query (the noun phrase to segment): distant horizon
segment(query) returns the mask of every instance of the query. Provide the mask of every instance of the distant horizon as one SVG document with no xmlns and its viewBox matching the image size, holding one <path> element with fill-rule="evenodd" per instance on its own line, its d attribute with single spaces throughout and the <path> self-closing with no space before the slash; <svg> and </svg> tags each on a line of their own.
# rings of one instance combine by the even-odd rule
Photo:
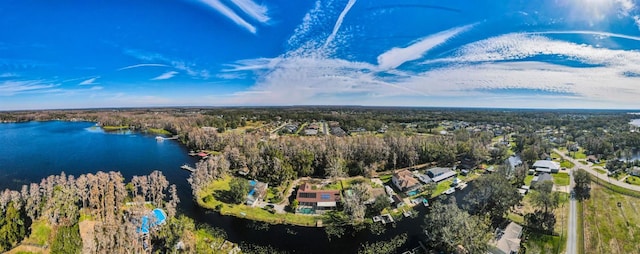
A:
<svg viewBox="0 0 640 254">
<path fill-rule="evenodd" d="M 370 1 L 354 0 L 309 0 L 305 1 L 257 0 L 104 1 L 86 0 L 64 4 L 42 0 L 6 0 L 0 11 L 0 26 L 9 27 L 0 38 L 0 110 L 82 108 L 220 105 L 230 106 L 269 105 L 350 105 L 509 108 L 588 108 L 609 109 L 640 108 L 640 6 L 637 0 L 583 0 L 479 1 L 393 0 Z"/>
<path fill-rule="evenodd" d="M 436 110 L 440 109 L 445 110 L 493 110 L 538 111 L 605 111 L 626 112 L 630 114 L 640 114 L 640 109 L 596 108 L 529 108 L 523 107 L 519 108 L 515 107 L 454 107 L 432 106 L 403 106 L 399 105 L 395 106 L 363 105 L 349 104 L 341 105 L 305 105 L 243 105 L 237 106 L 233 105 L 193 106 L 133 106 L 111 107 L 63 108 L 22 109 L 18 109 L 0 110 L 0 112 L 42 111 L 57 110 L 63 111 L 68 110 L 124 110 L 147 109 L 226 109 L 241 108 L 250 109 L 254 108 L 258 109 L 263 108 L 294 108 L 298 107 L 303 108 L 362 108 L 366 109 L 369 108 L 374 109 L 378 108 L 383 109 L 429 109 Z"/>
</svg>

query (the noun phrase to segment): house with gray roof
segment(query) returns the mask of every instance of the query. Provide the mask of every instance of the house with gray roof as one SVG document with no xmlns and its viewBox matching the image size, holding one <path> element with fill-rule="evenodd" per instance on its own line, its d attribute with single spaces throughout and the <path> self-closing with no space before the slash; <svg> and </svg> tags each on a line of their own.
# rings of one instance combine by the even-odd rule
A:
<svg viewBox="0 0 640 254">
<path fill-rule="evenodd" d="M 560 169 L 560 164 L 557 162 L 552 161 L 548 160 L 538 160 L 533 164 L 532 168 L 536 170 L 536 172 L 551 173 L 558 173 Z"/>
<path fill-rule="evenodd" d="M 548 173 L 543 173 L 533 177 L 531 184 L 531 186 L 535 186 L 537 183 L 541 183 L 545 181 L 553 181 L 553 177 Z"/>
<path fill-rule="evenodd" d="M 432 180 L 432 181 L 437 183 L 439 182 L 455 176 L 457 175 L 457 173 L 449 168 L 437 167 L 427 170 L 427 174 Z"/>
<path fill-rule="evenodd" d="M 494 238 L 489 241 L 490 246 L 489 253 L 496 254 L 515 254 L 519 253 L 522 234 L 523 229 L 521 225 L 511 222 L 503 229 L 498 229 L 496 230 Z"/>
</svg>

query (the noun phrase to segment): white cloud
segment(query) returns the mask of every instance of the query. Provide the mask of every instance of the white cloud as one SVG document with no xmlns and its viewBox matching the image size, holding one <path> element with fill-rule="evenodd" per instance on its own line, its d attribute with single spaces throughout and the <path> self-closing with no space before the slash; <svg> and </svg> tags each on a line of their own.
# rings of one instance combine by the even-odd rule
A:
<svg viewBox="0 0 640 254">
<path fill-rule="evenodd" d="M 150 62 L 154 61 L 163 63 L 141 64 L 129 66 L 120 69 L 127 69 L 148 66 L 168 67 L 172 67 L 178 70 L 182 71 L 193 78 L 202 79 L 208 79 L 212 76 L 208 70 L 199 68 L 193 63 L 188 63 L 184 61 L 169 58 L 157 53 L 152 53 L 129 49 L 130 50 L 125 50 L 125 54 L 132 56 L 142 61 L 146 61 Z"/>
<path fill-rule="evenodd" d="M 634 16 L 633 17 L 634 22 L 636 26 L 640 31 L 640 16 L 638 15 L 636 15 Z"/>
<path fill-rule="evenodd" d="M 156 77 L 151 79 L 152 80 L 165 80 L 173 78 L 179 72 L 173 71 L 168 71 Z"/>
<path fill-rule="evenodd" d="M 0 96 L 11 96 L 22 93 L 36 93 L 51 92 L 53 88 L 58 86 L 57 84 L 53 84 L 49 83 L 39 80 L 35 80 L 19 81 L 10 80 L 8 81 L 0 82 Z"/>
<path fill-rule="evenodd" d="M 346 15 L 356 2 L 356 0 L 349 0 L 347 4 L 340 14 L 334 26 L 331 34 L 329 35 L 324 44 L 324 47 L 327 47 L 335 38 L 337 34 L 337 33 L 341 26 Z"/>
<path fill-rule="evenodd" d="M 233 3 L 244 12 L 248 15 L 250 16 L 257 21 L 261 22 L 262 23 L 267 23 L 270 19 L 271 18 L 267 15 L 268 9 L 266 6 L 257 4 L 251 0 L 231 0 L 232 4 Z"/>
<path fill-rule="evenodd" d="M 139 64 L 127 66 L 123 67 L 117 70 L 119 71 L 136 68 L 143 67 L 168 67 L 168 65 L 164 64 L 159 64 L 148 63 L 144 64 Z"/>
<path fill-rule="evenodd" d="M 202 3 L 212 8 L 232 21 L 241 27 L 245 28 L 245 29 L 254 34 L 257 32 L 256 27 L 252 25 L 245 20 L 241 17 L 234 11 L 224 4 L 218 0 L 201 0 Z"/>
<path fill-rule="evenodd" d="M 471 28 L 474 25 L 468 25 L 466 26 L 458 27 L 427 36 L 404 48 L 393 48 L 378 56 L 377 60 L 379 65 L 383 69 L 392 69 L 397 67 L 406 62 L 419 59 L 430 50 L 446 42 L 453 37 Z"/>
<path fill-rule="evenodd" d="M 79 85 L 92 85 L 99 84 L 94 82 L 100 77 L 92 77 L 94 78 L 87 79 L 79 83 Z"/>
</svg>

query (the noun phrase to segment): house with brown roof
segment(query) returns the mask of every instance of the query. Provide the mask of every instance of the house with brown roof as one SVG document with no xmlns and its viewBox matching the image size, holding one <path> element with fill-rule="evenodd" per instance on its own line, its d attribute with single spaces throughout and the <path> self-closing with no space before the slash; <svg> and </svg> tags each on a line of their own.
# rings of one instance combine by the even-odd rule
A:
<svg viewBox="0 0 640 254">
<path fill-rule="evenodd" d="M 413 173 L 406 169 L 404 169 L 395 172 L 392 177 L 392 181 L 395 186 L 400 190 L 404 192 L 410 192 L 416 190 L 421 187 L 421 185 L 418 180 L 414 178 Z"/>
<path fill-rule="evenodd" d="M 311 208 L 316 212 L 320 211 L 331 210 L 337 207 L 338 204 L 341 200 L 340 191 L 336 190 L 327 190 L 313 189 L 311 184 L 307 183 L 303 183 L 299 188 L 296 195 L 296 199 L 298 202 L 300 208 Z"/>
</svg>

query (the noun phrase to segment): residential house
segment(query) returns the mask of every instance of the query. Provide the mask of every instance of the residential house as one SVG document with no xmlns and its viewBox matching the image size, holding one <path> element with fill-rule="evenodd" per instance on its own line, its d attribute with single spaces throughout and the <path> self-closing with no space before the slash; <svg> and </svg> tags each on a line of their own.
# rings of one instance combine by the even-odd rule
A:
<svg viewBox="0 0 640 254">
<path fill-rule="evenodd" d="M 532 168 L 534 169 L 538 172 L 549 173 L 558 173 L 560 169 L 560 164 L 557 162 L 546 160 L 538 160 L 533 164 Z"/>
<path fill-rule="evenodd" d="M 634 166 L 634 167 L 627 170 L 628 174 L 632 176 L 640 176 L 640 167 Z"/>
<path fill-rule="evenodd" d="M 506 171 L 507 175 L 511 176 L 515 172 L 515 168 L 523 164 L 523 162 L 519 156 L 513 155 L 511 156 L 505 160 L 505 164 L 507 172 Z"/>
<path fill-rule="evenodd" d="M 531 184 L 531 186 L 535 186 L 537 183 L 541 183 L 545 181 L 553 181 L 553 177 L 548 173 L 543 173 L 539 175 L 533 177 Z"/>
<path fill-rule="evenodd" d="M 337 205 L 341 200 L 340 191 L 336 190 L 323 190 L 313 189 L 309 183 L 303 183 L 299 188 L 297 192 L 296 199 L 299 203 L 299 206 L 310 207 L 316 211 L 331 210 L 337 207 Z"/>
<path fill-rule="evenodd" d="M 437 183 L 439 182 L 455 176 L 457 175 L 457 173 L 449 168 L 436 167 L 428 170 L 427 169 L 427 174 L 432 180 L 433 181 Z"/>
<path fill-rule="evenodd" d="M 399 208 L 405 205 L 404 200 L 398 195 L 396 194 L 392 196 L 393 204 L 397 207 L 395 208 Z"/>
<path fill-rule="evenodd" d="M 413 177 L 413 173 L 408 170 L 404 169 L 395 172 L 392 177 L 392 181 L 395 186 L 400 190 L 404 192 L 410 192 L 416 190 L 421 187 L 421 185 L 418 180 Z"/>
<path fill-rule="evenodd" d="M 587 161 L 594 163 L 599 163 L 599 161 L 597 157 L 593 155 L 589 155 L 588 157 L 587 155 Z"/>
<path fill-rule="evenodd" d="M 245 203 L 250 206 L 254 205 L 265 197 L 267 191 L 268 185 L 269 184 L 261 182 L 254 180 L 249 180 L 250 188 L 250 190 L 246 198 L 246 202 Z"/>
<path fill-rule="evenodd" d="M 523 227 L 513 222 L 510 222 L 505 229 L 497 229 L 496 232 L 495 237 L 489 241 L 490 246 L 489 253 L 498 254 L 515 254 L 519 253 Z"/>
</svg>

